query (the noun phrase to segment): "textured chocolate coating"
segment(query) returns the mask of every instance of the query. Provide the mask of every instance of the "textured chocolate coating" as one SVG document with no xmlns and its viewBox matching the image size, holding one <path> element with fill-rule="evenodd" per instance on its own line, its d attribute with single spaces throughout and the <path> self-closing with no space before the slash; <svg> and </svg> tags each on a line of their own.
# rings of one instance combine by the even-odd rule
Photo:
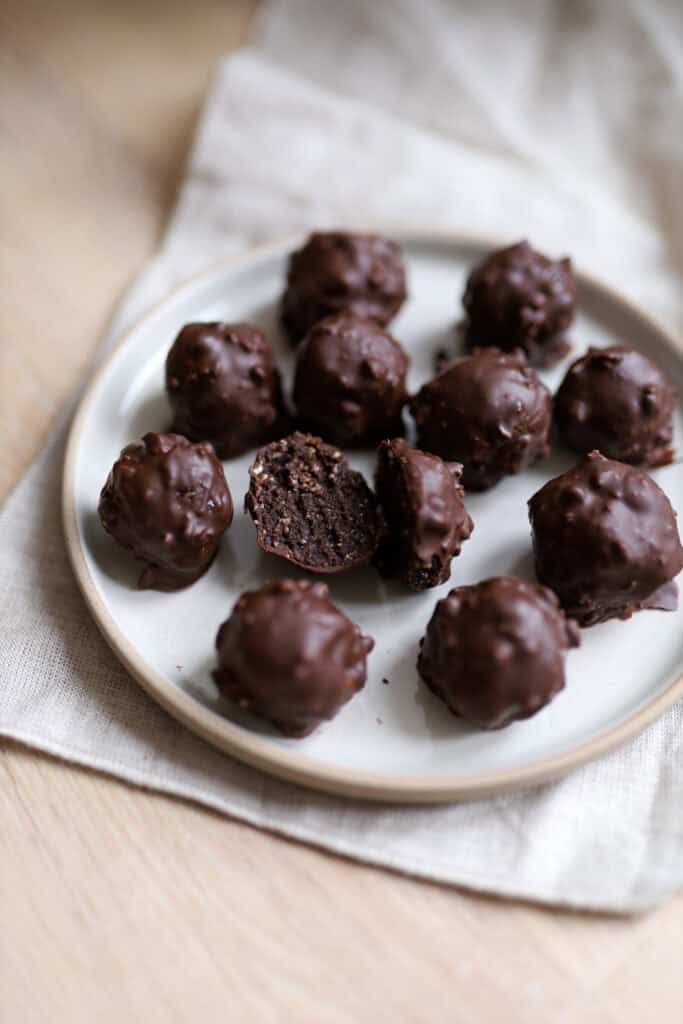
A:
<svg viewBox="0 0 683 1024">
<path fill-rule="evenodd" d="M 613 346 L 606 348 L 593 348 L 571 365 L 555 397 L 554 406 L 554 421 L 563 440 L 573 450 L 584 454 L 596 449 L 608 457 L 629 463 L 656 466 L 670 462 L 673 456 L 672 441 L 672 417 L 675 405 L 675 390 L 662 370 L 643 354 L 626 346 Z"/>
<path fill-rule="evenodd" d="M 313 572 L 332 573 L 344 571 L 369 563 L 377 547 L 382 525 L 375 498 L 361 474 L 351 469 L 343 452 L 315 437 L 297 432 L 259 450 L 250 471 L 250 487 L 245 499 L 245 508 L 252 517 L 256 528 L 257 542 L 262 549 Z"/>
<path fill-rule="evenodd" d="M 554 594 L 547 588 L 512 577 L 496 577 L 471 586 L 456 587 L 437 604 L 420 645 L 418 671 L 429 688 L 444 701 L 453 713 L 484 729 L 498 729 L 535 714 L 564 687 L 564 650 L 579 643 L 578 627 L 565 617 Z"/>
<path fill-rule="evenodd" d="M 457 461 L 463 464 L 463 483 L 466 490 L 481 491 L 493 486 L 504 476 L 517 473 L 549 454 L 548 436 L 551 422 L 552 399 L 550 392 L 527 364 L 522 351 L 504 353 L 494 348 L 481 348 L 474 351 L 425 385 L 409 404 L 416 422 L 420 447 L 449 461 Z"/>
<path fill-rule="evenodd" d="M 125 447 L 111 470 L 100 497 L 99 514 L 103 527 L 120 545 L 145 564 L 139 579 L 139 587 L 172 590 L 191 584 L 205 572 L 214 557 L 221 537 L 232 521 L 233 509 L 229 488 L 221 465 L 209 443 L 192 443 L 181 435 L 148 433 L 142 439 Z"/>
<path fill-rule="evenodd" d="M 598 452 L 592 452 L 575 467 L 544 485 L 528 502 L 538 580 L 555 590 L 566 612 L 585 627 L 612 618 L 628 618 L 641 607 L 672 607 L 672 587 L 658 593 L 683 569 L 683 555 L 674 512 L 666 495 L 648 475 L 624 463 L 607 459 Z"/>
<path fill-rule="evenodd" d="M 375 490 L 383 512 L 387 528 L 375 557 L 375 563 L 383 575 L 389 578 L 397 578 L 416 591 L 427 589 L 445 582 L 450 576 L 452 558 L 460 553 L 462 543 L 470 537 L 474 525 L 463 504 L 463 489 L 459 482 L 463 467 L 458 463 L 447 463 L 438 457 L 409 447 L 402 438 L 381 443 L 378 452 L 378 462 L 375 479 Z"/>
<path fill-rule="evenodd" d="M 247 323 L 189 323 L 183 327 L 170 350 L 166 362 L 166 390 L 174 414 L 173 429 L 193 440 L 209 440 L 221 459 L 231 458 L 276 437 L 282 430 L 282 404 L 280 378 L 265 336 L 259 329 Z"/>
<path fill-rule="evenodd" d="M 297 345 L 317 321 L 334 313 L 345 311 L 364 319 L 370 319 L 383 326 L 390 322 L 406 298 L 405 274 L 399 246 L 394 242 L 379 236 L 336 231 L 313 233 L 302 248 L 291 255 L 288 266 L 286 286 L 282 300 L 281 313 L 282 322 L 292 342 Z"/>
<path fill-rule="evenodd" d="M 408 358 L 398 342 L 374 322 L 360 319 L 346 312 L 325 318 L 313 327 L 299 351 L 295 375 L 293 397 L 298 419 L 302 428 L 318 433 L 333 443 L 346 446 L 367 445 L 384 438 L 402 433 L 401 409 L 407 397 L 406 382 Z"/>
<path fill-rule="evenodd" d="M 492 345 L 504 350 L 522 347 L 532 365 L 549 366 L 563 356 L 569 347 L 563 335 L 573 321 L 576 299 L 576 287 L 570 261 L 567 257 L 556 262 L 533 250 L 526 240 L 491 254 L 470 273 L 463 298 L 463 304 L 467 315 L 466 338 L 469 347 Z"/>
<path fill-rule="evenodd" d="M 257 591 L 242 593 L 228 619 L 221 625 L 216 638 L 218 666 L 213 675 L 219 690 L 238 705 L 269 721 L 287 736 L 302 737 L 313 731 L 322 721 L 331 719 L 366 683 L 366 657 L 375 645 L 330 601 L 328 587 L 320 582 L 285 580 L 266 584 Z"/>
</svg>

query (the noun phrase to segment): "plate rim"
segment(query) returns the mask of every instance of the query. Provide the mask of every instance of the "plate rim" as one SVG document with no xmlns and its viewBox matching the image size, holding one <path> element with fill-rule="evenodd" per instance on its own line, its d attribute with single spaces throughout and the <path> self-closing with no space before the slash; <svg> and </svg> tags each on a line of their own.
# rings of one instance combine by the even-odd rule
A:
<svg viewBox="0 0 683 1024">
<path fill-rule="evenodd" d="M 251 248 L 247 252 L 219 260 L 177 284 L 125 331 L 86 384 L 69 429 L 63 464 L 61 503 L 64 536 L 71 566 L 91 617 L 110 648 L 142 689 L 176 720 L 216 748 L 242 762 L 278 778 L 326 793 L 388 803 L 435 803 L 482 797 L 550 781 L 619 747 L 645 729 L 683 695 L 683 674 L 675 677 L 665 690 L 619 723 L 561 753 L 540 758 L 513 768 L 467 773 L 461 772 L 395 775 L 333 766 L 297 752 L 275 746 L 268 738 L 252 733 L 209 709 L 147 664 L 113 619 L 91 575 L 85 557 L 77 519 L 75 485 L 77 461 L 85 422 L 99 385 L 120 353 L 130 345 L 135 335 L 170 305 L 222 274 L 244 270 L 274 255 L 285 254 L 300 243 L 307 233 L 301 232 Z M 683 362 L 681 343 L 657 318 L 598 278 L 574 268 L 577 281 L 646 323 L 677 362 Z M 494 249 L 505 243 L 483 236 L 443 230 L 408 230 L 383 227 L 379 229 L 402 244 L 429 247 Z"/>
</svg>

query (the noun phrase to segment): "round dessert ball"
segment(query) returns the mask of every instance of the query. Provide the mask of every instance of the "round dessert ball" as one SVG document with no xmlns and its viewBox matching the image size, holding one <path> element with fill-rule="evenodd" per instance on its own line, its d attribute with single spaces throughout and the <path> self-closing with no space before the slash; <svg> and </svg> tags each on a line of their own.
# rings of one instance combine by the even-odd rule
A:
<svg viewBox="0 0 683 1024">
<path fill-rule="evenodd" d="M 554 594 L 546 588 L 514 577 L 495 577 L 474 585 L 455 588 L 437 604 L 420 645 L 418 671 L 427 686 L 444 701 L 454 714 L 483 729 L 498 729 L 538 713 L 564 686 L 564 651 L 580 643 L 577 626 L 565 617 Z"/>
<path fill-rule="evenodd" d="M 525 240 L 491 254 L 470 273 L 463 298 L 466 315 L 466 340 L 470 347 L 492 345 L 506 351 L 521 346 L 532 365 L 549 366 L 563 356 L 569 347 L 563 336 L 575 317 L 576 287 L 570 260 L 566 258 L 555 261 L 534 250 Z"/>
<path fill-rule="evenodd" d="M 596 451 L 590 453 L 575 467 L 544 485 L 528 502 L 537 578 L 557 593 L 564 610 L 584 627 L 612 618 L 629 618 L 633 612 L 645 607 L 671 608 L 676 606 L 675 585 L 668 585 L 683 567 L 683 555 L 674 512 L 667 496 L 648 475 L 626 464 L 608 459 Z"/>
<path fill-rule="evenodd" d="M 244 506 L 254 521 L 257 542 L 263 551 L 280 557 L 300 567 L 316 573 L 337 573 L 369 563 L 378 545 L 382 525 L 376 500 L 361 473 L 351 469 L 343 452 L 314 436 L 297 432 L 260 449 L 250 469 L 250 483 Z"/>
<path fill-rule="evenodd" d="M 466 490 L 480 491 L 490 488 L 506 475 L 516 474 L 550 453 L 548 440 L 551 422 L 552 395 L 527 363 L 521 349 L 507 354 L 493 347 L 475 350 L 425 385 L 411 401 L 410 407 L 416 422 L 420 447 L 449 461 L 459 461 L 463 466 L 462 481 Z"/>
<path fill-rule="evenodd" d="M 555 397 L 554 406 L 554 419 L 562 439 L 573 450 L 583 454 L 597 449 L 607 456 L 627 463 L 657 466 L 670 462 L 673 456 L 672 441 L 672 418 L 675 405 L 675 390 L 663 371 L 643 354 L 626 346 L 612 346 L 607 348 L 590 348 L 586 354 L 571 365 Z"/>
<path fill-rule="evenodd" d="M 173 429 L 193 440 L 209 440 L 221 459 L 232 458 L 275 437 L 281 428 L 282 406 L 280 377 L 264 334 L 253 325 L 246 323 L 188 323 L 181 330 L 169 352 L 166 362 L 166 390 L 174 414 Z"/>
<path fill-rule="evenodd" d="M 233 508 L 229 489 L 222 467 L 209 443 L 192 443 L 185 437 L 174 434 L 147 433 L 142 439 L 125 447 L 114 464 L 100 496 L 99 515 L 104 529 L 125 549 L 145 565 L 139 579 L 139 587 L 172 590 L 189 585 L 199 578 L 209 566 L 216 552 L 222 535 L 232 522 Z"/>
<path fill-rule="evenodd" d="M 312 328 L 299 352 L 295 374 L 293 398 L 298 418 L 302 426 L 321 435 L 333 443 L 348 446 L 366 445 L 402 432 L 401 410 L 407 398 L 406 381 L 408 358 L 401 346 L 392 336 L 375 323 L 347 313 L 340 313 L 323 319 Z"/>
<path fill-rule="evenodd" d="M 374 563 L 386 578 L 396 578 L 417 592 L 444 583 L 450 576 L 452 558 L 460 553 L 462 543 L 470 537 L 474 525 L 463 504 L 464 491 L 459 483 L 463 467 L 458 463 L 447 463 L 438 457 L 409 447 L 403 438 L 382 441 L 378 451 L 378 461 L 375 479 L 375 490 L 384 514 L 386 526 Z"/>
<path fill-rule="evenodd" d="M 228 619 L 221 625 L 216 638 L 218 665 L 212 676 L 222 694 L 242 707 L 269 721 L 288 737 L 303 737 L 312 732 L 322 721 L 331 719 L 365 685 L 367 655 L 375 645 L 330 601 L 328 587 L 320 582 L 285 580 L 267 583 L 258 590 L 241 594 Z"/>
<path fill-rule="evenodd" d="M 370 319 L 383 326 L 389 323 L 406 299 L 405 273 L 399 246 L 394 242 L 376 235 L 335 231 L 313 233 L 302 247 L 290 256 L 281 310 L 282 322 L 292 342 L 297 345 L 319 319 L 344 310 L 363 319 Z"/>
</svg>

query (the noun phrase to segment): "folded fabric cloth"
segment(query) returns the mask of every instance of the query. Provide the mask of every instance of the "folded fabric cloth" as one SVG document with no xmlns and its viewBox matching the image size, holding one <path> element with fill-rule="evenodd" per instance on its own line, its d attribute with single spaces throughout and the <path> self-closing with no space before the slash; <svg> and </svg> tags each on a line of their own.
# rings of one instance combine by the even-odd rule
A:
<svg viewBox="0 0 683 1024">
<path fill-rule="evenodd" d="M 447 97 L 467 108 L 462 82 L 440 78 L 452 54 L 474 61 L 464 33 L 455 48 L 448 4 L 422 0 L 419 17 L 431 26 L 429 61 L 409 45 L 423 45 L 426 29 L 414 20 L 410 3 L 304 3 L 269 3 L 256 33 L 264 46 L 322 80 L 338 57 L 334 86 L 364 97 L 341 97 L 247 51 L 221 64 L 205 108 L 187 178 L 160 253 L 138 281 L 115 317 L 106 344 L 181 278 L 253 242 L 310 226 L 448 227 L 510 240 L 527 233 L 540 248 L 571 252 L 584 267 L 597 271 L 672 322 L 680 315 L 673 241 L 658 225 L 648 225 L 640 207 L 622 208 L 610 185 L 591 194 L 590 180 L 562 167 L 561 147 L 549 163 L 523 146 L 536 130 L 517 131 L 501 107 L 487 126 L 473 116 L 458 135 L 458 116 L 449 117 Z M 353 857 L 431 879 L 528 899 L 624 913 L 652 906 L 683 883 L 683 826 L 679 823 L 683 791 L 682 708 L 677 706 L 627 747 L 550 785 L 472 803 L 416 808 L 371 805 L 317 794 L 271 779 L 210 748 L 170 718 L 132 682 L 101 639 L 84 606 L 67 561 L 58 513 L 65 424 L 8 500 L 0 514 L 0 612 L 6 651 L 0 667 L 0 734 L 157 790 L 187 797 L 243 820 Z M 566 27 L 547 18 L 532 38 L 549 67 Z M 653 67 L 668 43 L 652 28 Z M 285 7 L 302 34 L 284 32 Z M 377 111 L 366 99 L 384 102 L 394 113 Z M 495 146 L 491 140 L 499 123 L 508 126 Z"/>
</svg>

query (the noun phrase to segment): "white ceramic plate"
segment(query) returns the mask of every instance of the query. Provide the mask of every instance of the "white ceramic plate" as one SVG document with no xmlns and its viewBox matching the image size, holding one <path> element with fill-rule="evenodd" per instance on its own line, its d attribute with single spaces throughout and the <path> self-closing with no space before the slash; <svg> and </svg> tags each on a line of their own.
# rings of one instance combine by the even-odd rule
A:
<svg viewBox="0 0 683 1024">
<path fill-rule="evenodd" d="M 211 677 L 216 629 L 228 615 L 238 594 L 271 578 L 302 574 L 258 550 L 251 521 L 241 510 L 252 455 L 224 463 L 237 512 L 211 570 L 191 588 L 172 594 L 135 589 L 139 568 L 104 534 L 97 517 L 98 496 L 109 469 L 123 445 L 149 431 L 167 429 L 170 417 L 163 386 L 164 357 L 180 326 L 191 320 L 250 320 L 263 327 L 290 382 L 292 355 L 278 328 L 276 311 L 289 244 L 259 250 L 242 260 L 221 266 L 181 287 L 129 333 L 87 390 L 72 428 L 65 465 L 64 508 L 67 543 L 75 571 L 93 616 L 114 651 L 146 690 L 173 715 L 219 748 L 266 771 L 317 788 L 373 799 L 431 801 L 478 795 L 547 779 L 606 751 L 643 729 L 683 693 L 683 606 L 677 613 L 641 612 L 627 622 L 614 621 L 582 632 L 582 647 L 567 656 L 567 688 L 538 716 L 495 733 L 483 733 L 461 723 L 419 682 L 415 668 L 418 642 L 437 600 L 451 587 L 502 573 L 532 577 L 526 500 L 547 480 L 575 461 L 562 451 L 532 469 L 466 501 L 477 528 L 453 566 L 451 583 L 419 595 L 383 582 L 371 568 L 328 578 L 333 600 L 376 641 L 365 689 L 332 721 L 304 740 L 287 740 L 219 698 Z M 486 250 L 483 244 L 449 238 L 404 238 L 411 298 L 390 328 L 411 353 L 410 389 L 432 376 L 434 350 L 451 342 L 466 270 Z M 579 315 L 572 332 L 572 356 L 542 377 L 554 390 L 571 360 L 588 346 L 622 342 L 638 347 L 666 368 L 683 395 L 683 358 L 661 329 L 642 313 L 603 287 L 580 276 Z M 679 463 L 652 473 L 680 513 L 683 509 L 683 469 Z M 355 455 L 350 460 L 370 478 L 373 456 Z M 683 447 L 683 411 L 679 405 L 675 425 L 676 449 Z"/>
</svg>

